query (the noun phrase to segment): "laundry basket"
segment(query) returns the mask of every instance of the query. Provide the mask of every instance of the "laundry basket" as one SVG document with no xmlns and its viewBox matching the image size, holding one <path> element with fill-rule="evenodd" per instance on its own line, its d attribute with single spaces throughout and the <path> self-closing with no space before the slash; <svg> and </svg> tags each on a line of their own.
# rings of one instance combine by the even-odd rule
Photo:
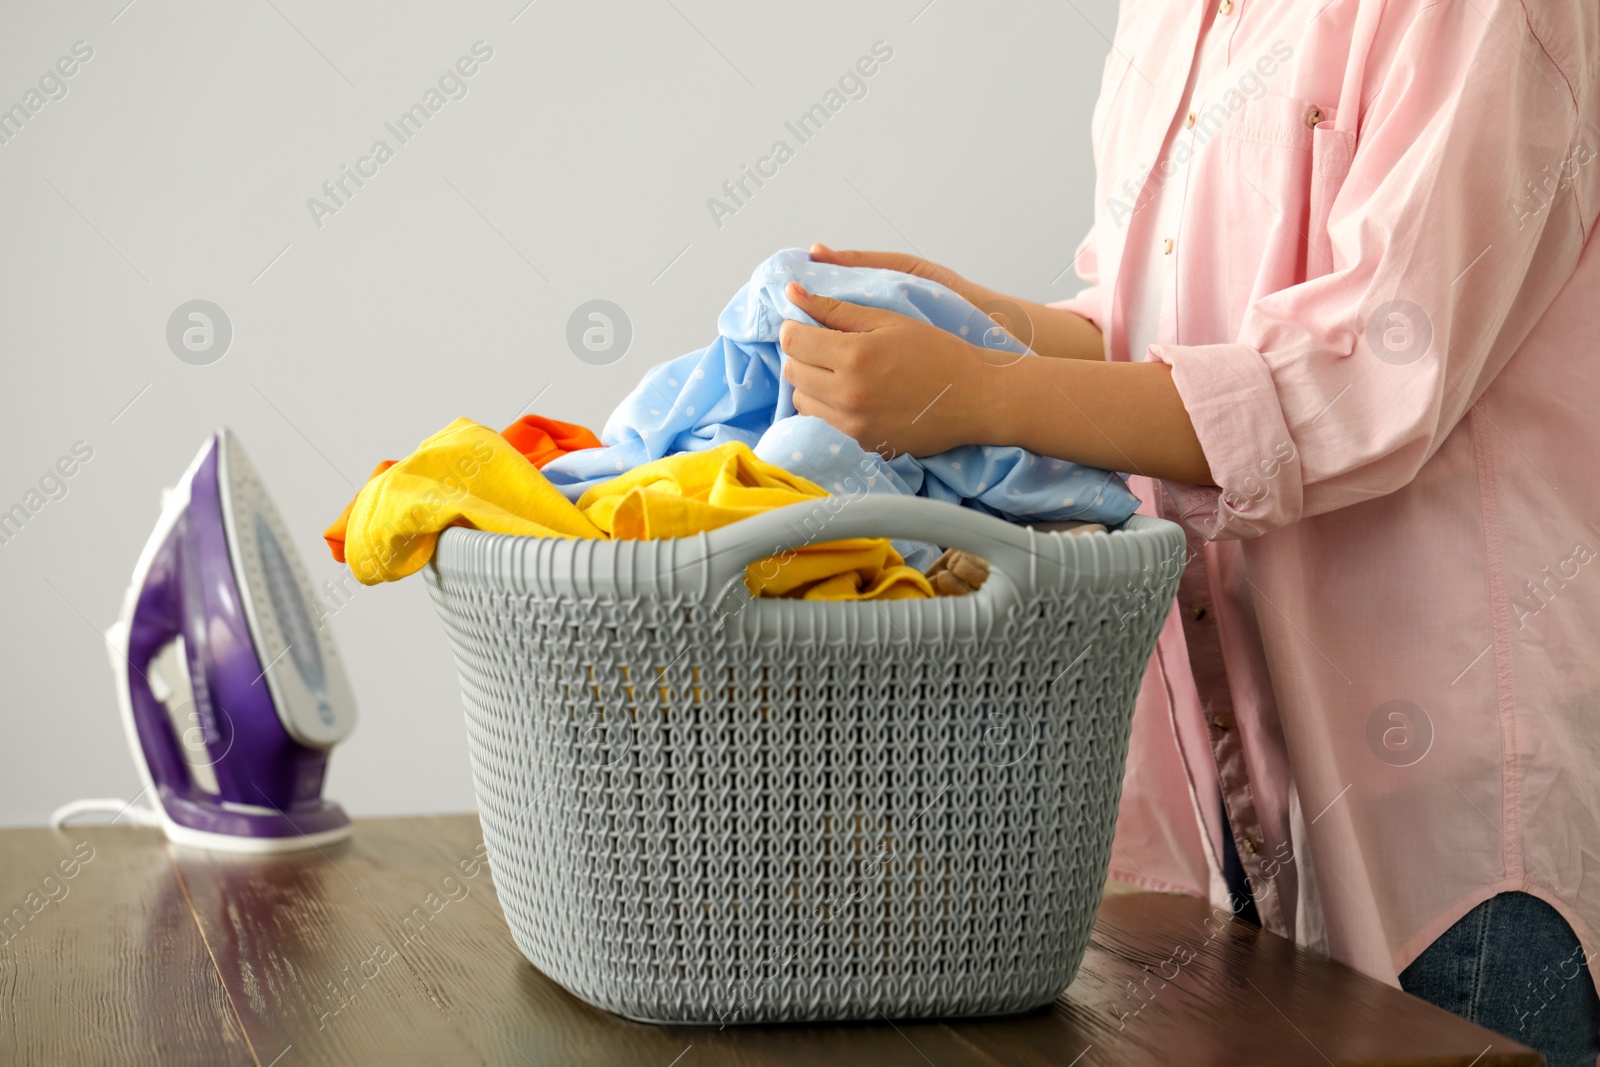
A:
<svg viewBox="0 0 1600 1067">
<path fill-rule="evenodd" d="M 1136 690 L 1183 568 L 1184 537 L 1177 525 L 1137 515 L 1115 533 L 1047 533 L 927 499 L 878 496 L 804 502 L 687 539 L 621 542 L 522 538 L 456 528 L 443 533 L 426 575 L 458 663 L 483 832 L 497 890 L 515 943 L 538 968 L 582 1000 L 638 1021 L 715 1024 L 1003 1014 L 1050 1002 L 1076 975 L 1104 886 Z M 747 564 L 799 544 L 862 536 L 900 537 L 964 548 L 991 562 L 990 580 L 972 596 L 886 602 L 813 602 L 751 598 L 741 582 Z"/>
</svg>

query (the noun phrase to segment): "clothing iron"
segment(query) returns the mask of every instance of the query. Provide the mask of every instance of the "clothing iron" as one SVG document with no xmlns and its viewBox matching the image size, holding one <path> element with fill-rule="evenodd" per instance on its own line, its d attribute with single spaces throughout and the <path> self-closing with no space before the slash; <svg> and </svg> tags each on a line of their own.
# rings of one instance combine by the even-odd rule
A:
<svg viewBox="0 0 1600 1067">
<path fill-rule="evenodd" d="M 135 760 L 159 822 L 172 842 L 210 849 L 260 853 L 318 847 L 349 836 L 350 820 L 339 806 L 321 797 L 329 750 L 348 735 L 356 722 L 353 696 L 329 630 L 315 620 L 310 580 L 257 474 L 233 434 L 222 428 L 205 443 L 176 488 L 165 492 L 159 519 L 139 558 L 118 620 L 107 633 L 123 721 Z"/>
</svg>

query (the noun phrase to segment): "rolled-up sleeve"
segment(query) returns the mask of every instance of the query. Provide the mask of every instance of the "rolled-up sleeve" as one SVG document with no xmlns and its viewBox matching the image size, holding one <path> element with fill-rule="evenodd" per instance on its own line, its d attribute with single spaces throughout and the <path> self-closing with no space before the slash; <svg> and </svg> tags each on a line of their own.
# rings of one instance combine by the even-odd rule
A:
<svg viewBox="0 0 1600 1067">
<path fill-rule="evenodd" d="M 1489 17 L 1441 4 L 1376 35 L 1376 47 L 1395 57 L 1381 68 L 1367 67 L 1369 99 L 1355 133 L 1318 129 L 1310 173 L 1312 206 L 1324 181 L 1327 221 L 1302 242 L 1307 280 L 1252 299 L 1232 343 L 1151 345 L 1148 358 L 1168 363 L 1216 482 L 1216 488 L 1169 484 L 1184 518 L 1209 539 L 1254 537 L 1289 523 L 1394 491 L 1411 481 L 1480 396 L 1571 274 L 1600 194 L 1594 132 L 1586 130 L 1574 89 L 1514 3 L 1487 4 Z M 1249 214 L 1296 226 L 1248 175 L 1239 175 L 1240 200 L 1228 225 L 1249 225 Z M 1226 255 L 1226 247 L 1199 249 L 1191 241 L 1187 255 Z M 1063 306 L 1095 296 L 1093 288 Z"/>
</svg>

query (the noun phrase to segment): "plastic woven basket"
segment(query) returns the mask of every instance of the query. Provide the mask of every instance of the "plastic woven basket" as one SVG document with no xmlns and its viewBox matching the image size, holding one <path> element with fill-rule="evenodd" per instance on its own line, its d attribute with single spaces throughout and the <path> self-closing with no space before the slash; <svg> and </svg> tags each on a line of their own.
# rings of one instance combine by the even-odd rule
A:
<svg viewBox="0 0 1600 1067">
<path fill-rule="evenodd" d="M 1116 533 L 1046 533 L 922 498 L 872 497 L 801 503 L 685 540 L 615 542 L 524 538 L 447 529 L 427 570 L 430 591 L 452 641 L 461 682 L 482 825 L 498 892 L 516 945 L 538 968 L 584 1001 L 640 1021 L 709 1023 L 980 1015 L 1024 1011 L 1049 1002 L 1074 978 L 1104 887 L 1136 689 L 1180 577 L 1185 541 L 1177 525 L 1137 515 Z M 992 577 L 975 595 L 914 601 L 822 603 L 750 598 L 741 581 L 746 565 L 797 544 L 859 536 L 903 537 L 965 548 L 991 561 Z"/>
</svg>

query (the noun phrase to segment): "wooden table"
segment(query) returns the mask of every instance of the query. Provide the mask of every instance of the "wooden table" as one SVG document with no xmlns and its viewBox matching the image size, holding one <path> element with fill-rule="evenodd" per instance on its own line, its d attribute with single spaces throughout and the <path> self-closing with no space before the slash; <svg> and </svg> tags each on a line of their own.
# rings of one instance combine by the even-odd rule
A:
<svg viewBox="0 0 1600 1067">
<path fill-rule="evenodd" d="M 322 851 L 272 859 L 231 856 L 175 848 L 150 828 L 0 830 L 0 978 L 0 1064 L 254 1064 L 258 1067 L 349 1063 L 739 1065 L 1080 1065 L 1365 1064 L 1494 1067 L 1540 1064 L 1537 1054 L 1245 923 L 1215 919 L 1202 903 L 1178 896 L 1130 892 L 1106 896 L 1080 976 L 1049 1008 L 1026 1016 L 976 1021 L 902 1021 L 838 1026 L 658 1027 L 627 1022 L 577 1001 L 527 963 L 510 940 L 487 868 L 473 879 L 460 878 L 459 860 L 474 856 L 481 839 L 476 816 L 358 820 L 354 840 Z"/>
</svg>

